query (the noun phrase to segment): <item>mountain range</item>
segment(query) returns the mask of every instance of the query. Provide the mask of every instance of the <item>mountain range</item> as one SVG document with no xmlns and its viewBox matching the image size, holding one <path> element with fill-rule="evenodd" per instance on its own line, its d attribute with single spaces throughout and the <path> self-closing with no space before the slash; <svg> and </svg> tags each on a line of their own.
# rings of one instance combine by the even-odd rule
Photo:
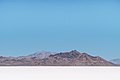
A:
<svg viewBox="0 0 120 80">
<path fill-rule="evenodd" d="M 99 56 L 92 56 L 86 53 L 81 53 L 76 50 L 73 50 L 69 52 L 62 52 L 58 53 L 48 52 L 42 51 L 44 52 L 37 52 L 33 54 L 25 56 L 13 57 L 8 57 L 0 56 L 0 66 L 115 66 L 117 65 L 112 62 L 108 61 L 104 59 Z"/>
</svg>

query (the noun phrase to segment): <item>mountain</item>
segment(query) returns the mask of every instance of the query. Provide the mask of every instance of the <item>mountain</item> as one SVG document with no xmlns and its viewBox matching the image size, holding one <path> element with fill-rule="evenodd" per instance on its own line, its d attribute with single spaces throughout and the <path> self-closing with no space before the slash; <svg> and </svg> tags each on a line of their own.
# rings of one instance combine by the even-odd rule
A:
<svg viewBox="0 0 120 80">
<path fill-rule="evenodd" d="M 33 54 L 26 56 L 15 57 L 11 58 L 9 57 L 5 57 L 1 56 L 0 59 L 0 65 L 3 66 L 115 66 L 115 64 L 104 59 L 98 56 L 92 56 L 86 53 L 81 53 L 76 50 L 71 50 L 73 51 L 67 52 L 54 53 L 48 52 L 37 52 Z"/>
<path fill-rule="evenodd" d="M 7 65 L 14 66 L 27 66 L 25 65 L 29 66 L 33 66 L 35 63 L 35 61 L 39 59 L 39 60 L 45 58 L 46 58 L 53 53 L 49 52 L 42 51 L 40 52 L 36 52 L 36 53 L 25 56 L 13 57 L 6 57 L 0 56 L 0 65 L 2 65 L 9 66 Z"/>
<path fill-rule="evenodd" d="M 115 64 L 120 65 L 120 59 L 112 59 L 114 60 L 111 60 L 109 61 Z"/>
<path fill-rule="evenodd" d="M 39 64 L 41 65 L 45 65 L 46 67 L 46 65 L 53 66 L 113 66 L 114 64 L 98 56 L 95 57 L 87 54 L 88 53 L 81 53 L 75 50 L 74 50 L 70 52 L 68 52 L 60 53 L 52 55 L 51 54 L 48 58 L 44 59 L 43 64 Z"/>
</svg>

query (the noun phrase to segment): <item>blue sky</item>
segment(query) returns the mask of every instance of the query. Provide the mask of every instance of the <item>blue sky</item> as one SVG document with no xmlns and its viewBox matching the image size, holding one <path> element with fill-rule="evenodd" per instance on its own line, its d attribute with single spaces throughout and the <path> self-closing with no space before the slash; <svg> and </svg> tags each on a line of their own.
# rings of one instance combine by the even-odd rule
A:
<svg viewBox="0 0 120 80">
<path fill-rule="evenodd" d="M 0 3 L 0 55 L 7 56 L 16 56 L 25 55 L 33 53 L 37 51 L 45 50 L 46 51 L 58 52 L 74 50 L 75 49 L 81 52 L 86 52 L 92 55 L 98 55 L 103 57 L 107 59 L 120 58 L 120 1 L 118 0 L 90 0 L 92 1 L 86 0 L 39 0 L 41 1 L 35 0 L 10 0 L 12 1 L 6 0 L 1 0 Z"/>
</svg>

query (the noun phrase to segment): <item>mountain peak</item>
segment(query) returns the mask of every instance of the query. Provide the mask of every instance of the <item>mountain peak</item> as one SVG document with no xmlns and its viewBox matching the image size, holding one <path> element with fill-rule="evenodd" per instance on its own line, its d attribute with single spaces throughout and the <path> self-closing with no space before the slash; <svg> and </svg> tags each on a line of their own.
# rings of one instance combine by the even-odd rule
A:
<svg viewBox="0 0 120 80">
<path fill-rule="evenodd" d="M 76 58 L 80 55 L 82 54 L 76 50 L 73 50 L 69 52 L 62 52 L 52 55 L 49 56 L 52 57 L 59 57 L 71 59 Z"/>
<path fill-rule="evenodd" d="M 33 59 L 33 57 L 37 59 L 41 59 L 46 58 L 52 54 L 55 54 L 53 52 L 43 51 L 39 51 L 37 52 L 36 52 L 33 54 L 26 56 L 28 57 L 32 57 Z"/>
<path fill-rule="evenodd" d="M 79 53 L 79 51 L 75 50 L 73 50 L 69 52 Z"/>
</svg>

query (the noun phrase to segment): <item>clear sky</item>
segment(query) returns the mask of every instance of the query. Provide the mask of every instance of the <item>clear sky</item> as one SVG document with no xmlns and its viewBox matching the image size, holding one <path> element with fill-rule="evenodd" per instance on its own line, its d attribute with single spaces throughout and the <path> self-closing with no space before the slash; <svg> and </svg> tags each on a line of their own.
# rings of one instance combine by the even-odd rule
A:
<svg viewBox="0 0 120 80">
<path fill-rule="evenodd" d="M 58 52 L 74 50 L 75 49 L 81 52 L 85 52 L 90 54 L 93 55 L 97 55 L 102 56 L 102 57 L 107 59 L 120 58 L 120 1 L 118 0 L 65 0 L 14 0 L 0 0 L 0 55 L 7 56 L 17 56 L 31 54 L 37 51 L 45 50 L 46 51 Z"/>
</svg>

